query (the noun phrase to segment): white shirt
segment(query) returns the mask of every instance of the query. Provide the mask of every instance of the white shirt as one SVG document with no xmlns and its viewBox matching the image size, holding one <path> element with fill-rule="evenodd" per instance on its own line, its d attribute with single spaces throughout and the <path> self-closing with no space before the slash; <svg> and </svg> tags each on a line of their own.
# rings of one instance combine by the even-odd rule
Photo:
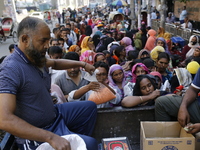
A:
<svg viewBox="0 0 200 150">
<path fill-rule="evenodd" d="M 187 29 L 192 29 L 192 25 L 189 21 L 188 23 L 188 28 Z M 186 24 L 187 23 L 183 23 L 182 25 L 181 23 L 181 27 L 184 29 L 186 29 Z"/>
</svg>

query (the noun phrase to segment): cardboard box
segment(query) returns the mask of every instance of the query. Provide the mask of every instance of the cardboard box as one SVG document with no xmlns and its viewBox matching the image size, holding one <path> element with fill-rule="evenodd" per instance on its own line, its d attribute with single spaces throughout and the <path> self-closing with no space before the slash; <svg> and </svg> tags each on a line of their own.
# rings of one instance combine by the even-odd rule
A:
<svg viewBox="0 0 200 150">
<path fill-rule="evenodd" d="M 141 128 L 140 133 L 141 131 L 140 140 L 140 150 L 195 150 L 195 139 L 193 135 L 191 134 L 186 133 L 186 131 L 182 128 L 178 122 L 141 122 L 140 125 Z"/>
<path fill-rule="evenodd" d="M 116 137 L 112 138 L 106 138 L 102 139 L 103 149 L 106 150 L 132 150 L 128 139 L 127 137 Z"/>
<path fill-rule="evenodd" d="M 199 132 L 195 134 L 195 150 L 200 150 L 200 132 Z"/>
</svg>

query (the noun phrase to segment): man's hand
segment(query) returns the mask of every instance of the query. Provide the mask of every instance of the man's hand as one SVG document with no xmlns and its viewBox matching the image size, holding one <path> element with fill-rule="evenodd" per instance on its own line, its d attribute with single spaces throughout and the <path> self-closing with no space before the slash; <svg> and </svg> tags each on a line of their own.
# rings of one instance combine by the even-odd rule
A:
<svg viewBox="0 0 200 150">
<path fill-rule="evenodd" d="M 100 84 L 97 82 L 91 82 L 87 85 L 90 91 L 91 90 L 98 92 L 100 89 Z"/>
<path fill-rule="evenodd" d="M 190 116 L 186 107 L 180 106 L 180 108 L 178 114 L 178 121 L 182 127 L 185 127 L 190 121 Z"/>
<path fill-rule="evenodd" d="M 192 129 L 188 131 L 188 133 L 193 134 L 199 132 L 200 132 L 200 123 L 197 123 L 195 124 L 188 126 L 188 127 Z"/>
<path fill-rule="evenodd" d="M 47 142 L 56 150 L 71 150 L 71 147 L 69 141 L 66 140 L 66 139 L 55 134 L 51 140 L 49 141 L 51 142 Z"/>
<path fill-rule="evenodd" d="M 87 63 L 86 63 L 84 67 L 85 71 L 88 71 L 86 72 L 90 73 L 91 76 L 94 72 L 95 70 L 95 67 L 94 66 Z"/>
</svg>

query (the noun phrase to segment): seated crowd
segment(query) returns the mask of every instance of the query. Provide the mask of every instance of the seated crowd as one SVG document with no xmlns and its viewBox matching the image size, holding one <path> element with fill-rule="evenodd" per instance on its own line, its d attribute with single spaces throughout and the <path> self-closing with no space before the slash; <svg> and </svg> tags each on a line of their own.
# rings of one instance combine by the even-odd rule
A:
<svg viewBox="0 0 200 150">
<path fill-rule="evenodd" d="M 97 70 L 96 77 L 97 80 L 91 82 L 86 79 L 86 73 L 83 68 L 75 68 L 59 71 L 50 69 L 52 76 L 52 86 L 58 85 L 52 91 L 58 98 L 57 103 L 76 101 L 88 100 L 91 93 L 90 91 L 95 91 L 95 87 L 96 81 L 105 85 L 116 97 L 107 101 L 106 104 L 98 104 L 98 108 L 108 108 L 118 106 L 131 107 L 145 105 L 154 105 L 156 98 L 165 95 L 177 95 L 182 96 L 191 83 L 198 69 L 193 71 L 194 65 L 200 63 L 200 53 L 199 40 L 198 36 L 193 35 L 189 40 L 189 44 L 182 47 L 179 43 L 173 43 L 171 40 L 171 34 L 167 32 L 161 27 L 156 31 L 144 25 L 138 30 L 132 30 L 128 31 L 125 27 L 121 26 L 121 29 L 111 28 L 113 24 L 104 24 L 102 20 L 98 19 L 92 19 L 93 25 L 87 25 L 87 19 L 84 23 L 69 21 L 64 25 L 57 24 L 51 35 L 50 46 L 47 56 L 54 59 L 61 59 L 59 58 L 81 61 L 94 65 Z M 182 79 L 188 79 L 184 83 Z M 181 73 L 186 74 L 183 77 Z"/>
</svg>

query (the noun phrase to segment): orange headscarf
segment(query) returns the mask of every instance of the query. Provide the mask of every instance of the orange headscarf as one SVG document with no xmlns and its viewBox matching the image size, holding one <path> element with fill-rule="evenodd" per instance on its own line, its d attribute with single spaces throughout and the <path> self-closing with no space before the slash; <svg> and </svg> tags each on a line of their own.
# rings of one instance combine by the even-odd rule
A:
<svg viewBox="0 0 200 150">
<path fill-rule="evenodd" d="M 159 32 L 157 38 L 159 37 L 163 37 L 164 39 L 165 29 L 161 27 L 159 27 L 158 32 Z"/>
<path fill-rule="evenodd" d="M 75 50 L 78 45 L 71 45 L 68 51 L 69 52 L 75 52 Z"/>
<path fill-rule="evenodd" d="M 91 36 L 88 36 L 84 37 L 83 41 L 81 43 L 81 54 L 88 50 L 90 50 L 90 48 L 88 46 L 88 41 L 90 37 Z"/>
<path fill-rule="evenodd" d="M 148 32 L 149 38 L 148 38 L 144 49 L 146 49 L 150 51 L 155 47 L 156 38 L 155 34 L 156 36 L 156 31 L 152 29 L 151 28 Z"/>
</svg>

